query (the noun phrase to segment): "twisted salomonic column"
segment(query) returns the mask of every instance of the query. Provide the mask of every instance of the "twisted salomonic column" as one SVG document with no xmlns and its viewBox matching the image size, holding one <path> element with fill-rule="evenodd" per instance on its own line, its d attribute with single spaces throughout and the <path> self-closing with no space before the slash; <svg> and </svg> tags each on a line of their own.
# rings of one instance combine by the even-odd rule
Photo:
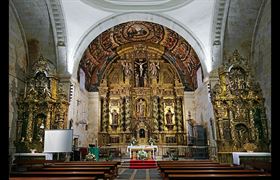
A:
<svg viewBox="0 0 280 180">
<path fill-rule="evenodd" d="M 125 123 L 125 109 L 124 111 L 125 105 L 125 99 L 123 98 L 121 98 L 121 102 L 120 105 L 121 103 L 120 108 L 120 126 L 122 129 L 122 131 L 125 131 L 126 130 Z"/>
<path fill-rule="evenodd" d="M 154 126 L 154 131 L 157 132 L 158 132 L 159 127 L 158 124 L 158 114 L 159 116 L 158 111 L 158 98 L 159 97 L 155 96 L 153 98 L 153 120 L 154 124 L 153 128 Z"/>
<path fill-rule="evenodd" d="M 32 142 L 33 130 L 32 126 L 33 128 L 33 111 L 31 111 L 33 110 L 29 111 L 28 120 L 26 134 L 26 140 L 30 141 L 31 142 Z"/>
<path fill-rule="evenodd" d="M 177 126 L 178 132 L 182 132 L 183 128 L 182 117 L 182 104 L 181 99 L 179 96 L 176 100 L 176 106 L 177 104 L 176 113 Z"/>
<path fill-rule="evenodd" d="M 102 132 L 107 132 L 109 120 L 109 117 L 108 119 L 109 115 L 108 112 L 109 112 L 107 99 L 105 96 L 103 99 L 102 114 Z"/>
<path fill-rule="evenodd" d="M 159 131 L 163 131 L 164 129 L 164 103 L 162 98 L 160 98 L 159 107 Z"/>
<path fill-rule="evenodd" d="M 126 97 L 125 100 L 125 127 L 127 132 L 130 132 L 131 120 L 130 108 L 130 104 L 131 102 L 130 97 Z"/>
</svg>

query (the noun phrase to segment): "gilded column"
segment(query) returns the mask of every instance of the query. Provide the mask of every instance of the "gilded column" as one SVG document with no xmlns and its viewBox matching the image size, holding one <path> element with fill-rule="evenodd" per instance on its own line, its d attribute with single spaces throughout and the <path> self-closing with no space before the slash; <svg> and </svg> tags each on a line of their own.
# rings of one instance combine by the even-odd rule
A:
<svg viewBox="0 0 280 180">
<path fill-rule="evenodd" d="M 155 132 L 158 132 L 159 128 L 158 123 L 158 114 L 159 116 L 158 111 L 158 98 L 159 97 L 155 96 L 153 98 L 153 115 L 154 129 Z"/>
<path fill-rule="evenodd" d="M 178 132 L 182 132 L 183 128 L 182 119 L 182 107 L 181 98 L 179 97 L 177 97 L 176 101 L 177 109 L 176 107 L 176 112 L 177 126 Z"/>
<path fill-rule="evenodd" d="M 108 123 L 109 118 L 108 120 L 109 115 L 108 112 L 109 112 L 107 99 L 105 96 L 103 99 L 102 114 L 102 132 L 107 132 L 108 128 L 108 124 L 109 122 Z"/>
<path fill-rule="evenodd" d="M 28 120 L 27 129 L 26 136 L 26 140 L 30 141 L 31 143 L 32 139 L 33 131 L 32 125 L 33 127 L 33 111 L 29 111 Z"/>
<path fill-rule="evenodd" d="M 159 131 L 164 131 L 164 102 L 162 98 L 160 98 L 159 107 Z"/>
<path fill-rule="evenodd" d="M 131 120 L 130 108 L 130 104 L 131 102 L 130 97 L 126 97 L 125 100 L 126 98 L 125 103 L 126 101 L 125 106 L 125 123 L 126 131 L 129 132 L 130 132 Z"/>
<path fill-rule="evenodd" d="M 46 125 L 45 129 L 51 129 L 51 114 L 50 116 L 51 112 L 52 111 L 47 111 L 46 123 L 45 127 Z"/>
<path fill-rule="evenodd" d="M 125 123 L 125 114 L 124 116 L 125 112 L 124 110 L 125 102 L 124 104 L 125 98 L 121 98 L 120 103 L 120 126 L 122 129 L 122 131 L 125 131 L 126 130 Z"/>
<path fill-rule="evenodd" d="M 64 123 L 64 112 L 62 111 L 59 116 L 58 127 L 58 129 L 63 129 Z"/>
</svg>

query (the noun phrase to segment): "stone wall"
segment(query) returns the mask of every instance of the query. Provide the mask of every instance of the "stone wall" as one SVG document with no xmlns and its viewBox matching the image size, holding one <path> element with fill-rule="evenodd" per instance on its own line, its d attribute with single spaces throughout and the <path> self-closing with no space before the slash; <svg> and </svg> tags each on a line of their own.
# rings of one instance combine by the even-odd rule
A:
<svg viewBox="0 0 280 180">
<path fill-rule="evenodd" d="M 20 90 L 24 88 L 25 80 L 27 69 L 28 62 L 27 55 L 26 42 L 24 32 L 22 28 L 21 23 L 19 19 L 16 10 L 11 3 L 9 6 L 9 154 L 11 154 L 15 151 L 13 141 L 15 140 L 16 132 L 17 110 L 16 99 Z"/>
<path fill-rule="evenodd" d="M 265 99 L 266 115 L 267 113 L 269 134 L 271 130 L 271 0 L 266 0 L 260 12 L 259 17 L 256 23 L 255 33 L 253 37 L 252 52 L 251 63 L 253 64 L 253 68 L 252 68 L 255 78 L 260 85 L 262 90 L 263 96 Z"/>
</svg>

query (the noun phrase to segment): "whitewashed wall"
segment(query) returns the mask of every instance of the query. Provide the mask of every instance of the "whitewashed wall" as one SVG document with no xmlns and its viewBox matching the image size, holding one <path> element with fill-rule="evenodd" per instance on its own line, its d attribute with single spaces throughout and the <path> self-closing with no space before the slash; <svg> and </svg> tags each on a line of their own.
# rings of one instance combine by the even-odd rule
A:
<svg viewBox="0 0 280 180">
<path fill-rule="evenodd" d="M 88 98 L 88 94 L 87 90 L 81 91 L 79 83 L 75 80 L 71 79 L 71 83 L 73 84 L 74 91 L 73 89 L 73 96 L 69 106 L 68 123 L 72 118 L 73 122 L 73 132 L 74 138 L 78 137 L 79 140 L 78 145 L 80 147 L 88 147 L 88 142 L 89 132 L 86 128 L 86 124 L 88 124 L 88 104 L 89 100 Z M 85 124 L 81 124 L 81 122 L 87 123 Z"/>
</svg>

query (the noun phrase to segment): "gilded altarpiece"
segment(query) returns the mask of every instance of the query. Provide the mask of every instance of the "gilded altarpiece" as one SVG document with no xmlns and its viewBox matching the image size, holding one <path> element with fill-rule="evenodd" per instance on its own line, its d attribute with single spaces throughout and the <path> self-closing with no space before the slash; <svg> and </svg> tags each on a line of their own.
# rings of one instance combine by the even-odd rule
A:
<svg viewBox="0 0 280 180">
<path fill-rule="evenodd" d="M 266 115 L 264 105 L 264 99 L 260 87 L 257 82 L 253 80 L 248 64 L 247 60 L 240 56 L 239 52 L 235 50 L 232 55 L 219 69 L 219 82 L 213 88 L 211 92 L 211 97 L 214 109 L 215 120 L 217 129 L 217 140 L 218 152 L 224 152 L 245 151 L 244 145 L 250 143 L 254 144 L 258 147 L 255 151 L 268 152 L 269 142 Z"/>
<path fill-rule="evenodd" d="M 62 85 L 59 81 L 59 79 L 56 74 L 56 70 L 54 65 L 50 61 L 46 59 L 42 56 L 40 56 L 39 60 L 32 65 L 31 72 L 26 80 L 25 90 L 21 90 L 17 100 L 18 109 L 17 132 L 15 145 L 16 143 L 17 152 L 29 152 L 33 149 L 36 149 L 37 152 L 43 152 L 43 145 L 44 129 L 62 129 L 66 128 L 67 124 L 67 116 L 69 103 L 66 94 L 63 89 Z"/>
<path fill-rule="evenodd" d="M 183 116 L 182 112 L 184 87 L 179 78 L 173 66 L 168 62 L 162 58 L 164 51 L 163 47 L 158 45 L 145 43 L 132 43 L 121 46 L 117 48 L 118 57 L 112 60 L 110 64 L 105 71 L 99 87 L 100 100 L 101 104 L 101 119 L 99 137 L 99 145 L 106 145 L 108 144 L 122 146 L 126 147 L 131 141 L 132 137 L 136 138 L 139 145 L 147 145 L 150 137 L 155 139 L 157 145 L 183 145 L 185 142 L 185 130 L 183 122 Z"/>
</svg>

